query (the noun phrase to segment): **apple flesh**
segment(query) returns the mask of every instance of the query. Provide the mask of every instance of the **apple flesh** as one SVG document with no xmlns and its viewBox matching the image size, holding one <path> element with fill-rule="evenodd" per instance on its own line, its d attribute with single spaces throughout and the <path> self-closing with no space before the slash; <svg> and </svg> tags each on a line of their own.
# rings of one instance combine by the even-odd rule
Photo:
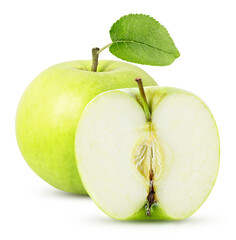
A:
<svg viewBox="0 0 236 240">
<path fill-rule="evenodd" d="M 200 99 L 191 93 L 179 89 L 164 87 L 147 87 L 145 90 L 151 114 L 151 120 L 147 121 L 143 109 L 140 104 L 140 95 L 137 89 L 115 90 L 100 94 L 89 103 L 83 113 L 76 132 L 75 147 L 77 164 L 83 184 L 89 195 L 102 210 L 113 218 L 122 220 L 131 219 L 183 219 L 193 214 L 205 201 L 212 189 L 217 176 L 219 164 L 219 136 L 215 121 L 210 111 Z"/>
<path fill-rule="evenodd" d="M 117 61 L 101 61 L 99 63 L 97 72 L 90 71 L 91 67 L 91 61 L 75 61 L 58 64 L 49 68 L 36 77 L 28 87 L 21 98 L 17 111 L 16 120 L 16 134 L 19 147 L 24 158 L 28 164 L 40 177 L 53 186 L 64 191 L 81 194 L 86 194 L 77 170 L 74 152 L 74 141 L 76 128 L 82 112 L 87 103 L 97 95 L 105 91 L 113 89 L 135 87 L 136 85 L 133 79 L 138 76 L 142 76 L 145 86 L 151 86 L 156 85 L 155 81 L 145 72 L 134 65 Z"/>
</svg>

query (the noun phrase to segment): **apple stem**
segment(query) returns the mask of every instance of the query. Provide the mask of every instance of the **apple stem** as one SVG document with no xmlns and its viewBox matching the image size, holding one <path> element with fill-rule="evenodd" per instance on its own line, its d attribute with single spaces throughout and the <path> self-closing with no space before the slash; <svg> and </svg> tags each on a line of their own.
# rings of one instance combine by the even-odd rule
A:
<svg viewBox="0 0 236 240">
<path fill-rule="evenodd" d="M 142 80 L 141 78 L 136 78 L 135 81 L 137 82 L 139 90 L 141 96 L 140 101 L 141 99 L 141 104 L 144 110 L 147 121 L 151 121 L 151 115 L 147 100 L 143 85 Z"/>
<path fill-rule="evenodd" d="M 98 61 L 99 53 L 98 53 L 100 49 L 97 47 L 96 47 L 92 49 L 92 62 L 91 71 L 95 72 L 97 71 Z"/>
</svg>

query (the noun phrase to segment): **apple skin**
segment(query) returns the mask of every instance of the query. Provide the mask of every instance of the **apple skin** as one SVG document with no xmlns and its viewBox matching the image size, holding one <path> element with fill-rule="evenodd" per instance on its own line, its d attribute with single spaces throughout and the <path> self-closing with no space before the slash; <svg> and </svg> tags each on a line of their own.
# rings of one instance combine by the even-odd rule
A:
<svg viewBox="0 0 236 240">
<path fill-rule="evenodd" d="M 35 173 L 48 183 L 61 190 L 73 193 L 82 194 L 87 194 L 83 186 L 76 166 L 76 162 L 74 152 L 74 142 L 76 127 L 83 110 L 89 101 L 99 94 L 108 90 L 123 88 L 129 88 L 138 86 L 134 80 L 137 77 L 142 77 L 144 86 L 154 86 L 158 84 L 145 72 L 136 66 L 124 62 L 104 60 L 99 61 L 97 72 L 91 72 L 91 61 L 85 60 L 83 61 L 74 61 L 57 64 L 47 69 L 37 76 L 30 84 L 25 91 L 21 99 L 17 110 L 16 119 L 16 132 L 17 142 L 21 152 L 25 160 Z"/>
</svg>

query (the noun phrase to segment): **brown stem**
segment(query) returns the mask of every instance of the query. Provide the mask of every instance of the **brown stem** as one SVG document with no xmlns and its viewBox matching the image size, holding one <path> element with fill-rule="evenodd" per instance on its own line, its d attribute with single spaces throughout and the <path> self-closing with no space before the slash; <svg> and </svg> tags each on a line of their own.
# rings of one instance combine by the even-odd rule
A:
<svg viewBox="0 0 236 240">
<path fill-rule="evenodd" d="M 142 80 L 141 78 L 136 78 L 135 81 L 137 82 L 141 98 L 140 98 L 142 106 L 144 110 L 147 121 L 151 121 L 151 115 L 147 100 L 143 85 Z"/>
<path fill-rule="evenodd" d="M 98 52 L 100 49 L 96 47 L 92 49 L 92 62 L 91 71 L 96 72 L 97 70 L 98 63 L 98 59 L 99 55 Z"/>
</svg>

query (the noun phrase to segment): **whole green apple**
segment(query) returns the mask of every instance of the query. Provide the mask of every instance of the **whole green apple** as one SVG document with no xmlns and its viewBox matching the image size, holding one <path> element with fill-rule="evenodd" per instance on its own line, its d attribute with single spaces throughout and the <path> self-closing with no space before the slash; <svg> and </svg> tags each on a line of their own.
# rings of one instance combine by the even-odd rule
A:
<svg viewBox="0 0 236 240">
<path fill-rule="evenodd" d="M 37 76 L 28 87 L 21 98 L 17 111 L 16 118 L 16 134 L 19 147 L 24 158 L 33 171 L 48 183 L 57 188 L 71 193 L 86 194 L 77 170 L 74 152 L 74 142 L 76 127 L 82 113 L 87 103 L 97 95 L 105 91 L 114 89 L 135 87 L 134 77 L 142 77 L 145 86 L 150 86 L 157 85 L 155 81 L 145 72 L 139 68 L 131 64 L 117 61 L 99 61 L 97 72 L 91 72 L 91 61 L 73 61 L 55 65 L 47 69 Z"/>
</svg>

